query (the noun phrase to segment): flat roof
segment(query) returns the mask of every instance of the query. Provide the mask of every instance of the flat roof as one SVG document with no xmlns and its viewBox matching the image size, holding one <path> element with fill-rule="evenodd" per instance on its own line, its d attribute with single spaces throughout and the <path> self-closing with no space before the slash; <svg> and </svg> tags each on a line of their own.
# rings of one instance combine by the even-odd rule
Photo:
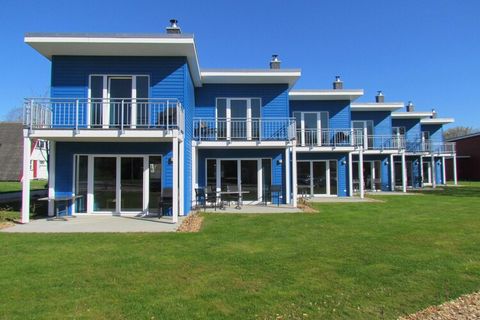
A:
<svg viewBox="0 0 480 320">
<path fill-rule="evenodd" d="M 90 55 L 101 56 L 186 56 L 193 81 L 196 86 L 201 86 L 201 79 L 197 53 L 193 35 L 187 34 L 154 34 L 150 33 L 142 34 L 118 33 L 26 33 L 24 40 L 25 42 L 49 60 L 55 55 L 67 55 L 86 56 Z"/>
<path fill-rule="evenodd" d="M 426 118 L 420 120 L 421 124 L 424 124 L 429 125 L 427 124 L 434 125 L 440 125 L 452 123 L 455 121 L 454 118 Z"/>
<path fill-rule="evenodd" d="M 475 137 L 480 136 L 480 132 L 477 132 L 469 134 L 462 136 L 456 137 L 448 139 L 445 139 L 450 142 L 455 141 L 462 140 L 464 139 L 471 138 Z"/>
<path fill-rule="evenodd" d="M 250 83 L 265 84 L 288 84 L 290 88 L 293 86 L 301 75 L 301 69 L 201 69 L 201 79 L 203 84 L 214 83 L 216 84 L 221 83 L 244 84 Z"/>
<path fill-rule="evenodd" d="M 395 119 L 418 119 L 430 117 L 434 114 L 431 112 L 393 112 L 392 114 L 392 118 Z"/>
<path fill-rule="evenodd" d="M 372 102 L 374 103 L 352 103 L 351 106 L 351 111 L 359 112 L 366 111 L 394 111 L 400 109 L 404 107 L 404 103 L 402 102 L 394 102 L 378 103 Z"/>
<path fill-rule="evenodd" d="M 346 100 L 353 101 L 364 95 L 364 91 L 361 89 L 333 89 L 329 90 L 315 89 L 298 89 L 289 91 L 289 100 L 312 100 L 316 101 L 335 100 Z"/>
</svg>

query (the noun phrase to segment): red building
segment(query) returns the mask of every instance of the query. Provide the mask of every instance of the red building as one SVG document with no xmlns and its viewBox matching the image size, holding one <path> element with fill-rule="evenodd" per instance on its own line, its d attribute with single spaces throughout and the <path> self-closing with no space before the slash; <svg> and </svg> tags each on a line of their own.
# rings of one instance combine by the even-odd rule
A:
<svg viewBox="0 0 480 320">
<path fill-rule="evenodd" d="M 480 181 L 480 132 L 447 140 L 450 142 L 456 142 L 457 173 L 458 180 Z M 446 165 L 447 169 L 447 180 L 452 180 L 453 178 L 452 159 L 447 159 Z"/>
</svg>

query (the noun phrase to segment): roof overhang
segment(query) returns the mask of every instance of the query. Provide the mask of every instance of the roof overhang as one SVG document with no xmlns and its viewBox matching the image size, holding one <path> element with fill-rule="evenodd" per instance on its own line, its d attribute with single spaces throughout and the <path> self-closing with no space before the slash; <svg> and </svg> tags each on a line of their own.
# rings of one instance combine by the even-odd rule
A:
<svg viewBox="0 0 480 320">
<path fill-rule="evenodd" d="M 392 118 L 395 119 L 420 119 L 430 117 L 432 116 L 432 112 L 393 112 L 392 114 Z"/>
<path fill-rule="evenodd" d="M 404 107 L 404 106 L 403 102 L 391 102 L 387 103 L 352 103 L 351 106 L 351 111 L 359 112 L 366 111 L 395 111 Z"/>
<path fill-rule="evenodd" d="M 194 84 L 201 87 L 201 79 L 197 53 L 194 41 L 193 35 L 183 34 L 124 34 L 54 33 L 26 33 L 24 40 L 25 42 L 45 57 L 50 60 L 56 55 L 65 56 L 168 56 L 181 56 L 186 57 Z"/>
<path fill-rule="evenodd" d="M 430 125 L 440 125 L 452 123 L 454 122 L 454 118 L 426 118 L 420 120 L 421 124 Z"/>
<path fill-rule="evenodd" d="M 345 89 L 339 89 L 335 90 L 291 90 L 289 93 L 289 100 L 312 100 L 317 101 L 340 100 L 346 100 L 353 101 L 364 95 L 363 90 L 359 89 L 343 90 Z"/>
<path fill-rule="evenodd" d="M 230 84 L 288 84 L 290 88 L 294 85 L 301 75 L 301 70 L 297 69 L 290 70 L 286 69 L 245 70 L 229 70 L 203 69 L 201 72 L 201 79 L 203 84 L 223 84 L 221 83 Z"/>
</svg>

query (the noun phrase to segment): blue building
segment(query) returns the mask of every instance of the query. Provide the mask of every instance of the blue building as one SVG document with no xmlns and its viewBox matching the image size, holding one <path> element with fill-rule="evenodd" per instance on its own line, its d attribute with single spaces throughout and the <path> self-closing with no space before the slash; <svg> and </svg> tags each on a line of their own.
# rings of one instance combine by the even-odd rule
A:
<svg viewBox="0 0 480 320">
<path fill-rule="evenodd" d="M 218 202 L 225 195 L 241 195 L 244 204 L 270 203 L 296 206 L 299 197 L 364 195 L 365 191 L 390 191 L 428 185 L 445 184 L 445 157 L 455 157 L 454 146 L 443 141 L 441 126 L 454 120 L 436 118 L 433 113 L 397 112 L 405 105 L 401 102 L 385 102 L 381 91 L 373 103 L 355 103 L 364 94 L 362 89 L 344 89 L 340 77 L 335 78 L 332 89 L 293 89 L 301 74 L 300 69 L 282 69 L 278 56 L 273 55 L 268 69 L 202 69 L 200 65 L 193 35 L 182 33 L 174 19 L 165 34 L 88 34 L 28 33 L 24 41 L 51 62 L 51 95 L 47 98 L 29 98 L 25 100 L 24 169 L 28 167 L 31 141 L 37 139 L 49 140 L 49 199 L 65 199 L 65 209 L 68 214 L 170 215 L 173 222 L 192 211 L 203 189 Z M 22 222 L 28 222 L 29 194 L 29 179 L 23 179 Z M 49 201 L 49 215 L 55 212 L 54 200 Z"/>
</svg>

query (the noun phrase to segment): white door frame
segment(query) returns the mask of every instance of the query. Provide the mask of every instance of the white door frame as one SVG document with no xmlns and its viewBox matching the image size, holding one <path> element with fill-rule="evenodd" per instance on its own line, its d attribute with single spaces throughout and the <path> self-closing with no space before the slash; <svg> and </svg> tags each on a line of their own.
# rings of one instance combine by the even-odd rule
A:
<svg viewBox="0 0 480 320">
<path fill-rule="evenodd" d="M 337 196 L 338 194 L 337 195 L 333 194 L 331 194 L 331 188 L 330 181 L 331 183 L 330 166 L 330 161 L 338 161 L 333 159 L 329 159 L 327 160 L 299 160 L 296 162 L 307 162 L 309 163 L 310 179 L 310 195 L 315 197 L 330 196 Z M 326 193 L 324 194 L 314 194 L 314 186 L 313 167 L 313 163 L 316 162 L 324 162 L 326 163 L 325 167 L 326 187 Z M 338 167 L 337 169 L 337 191 L 338 189 Z"/>
<path fill-rule="evenodd" d="M 232 119 L 231 114 L 231 101 L 234 100 L 246 101 L 246 128 L 247 140 L 252 140 L 252 128 L 253 130 L 252 121 L 252 103 L 251 103 L 253 99 L 260 99 L 260 116 L 261 118 L 262 99 L 259 97 L 216 97 L 215 114 L 215 118 L 218 119 L 218 100 L 223 98 L 226 102 L 225 106 L 226 124 L 226 139 L 231 141 L 231 127 L 232 129 L 231 123 Z"/>
</svg>

